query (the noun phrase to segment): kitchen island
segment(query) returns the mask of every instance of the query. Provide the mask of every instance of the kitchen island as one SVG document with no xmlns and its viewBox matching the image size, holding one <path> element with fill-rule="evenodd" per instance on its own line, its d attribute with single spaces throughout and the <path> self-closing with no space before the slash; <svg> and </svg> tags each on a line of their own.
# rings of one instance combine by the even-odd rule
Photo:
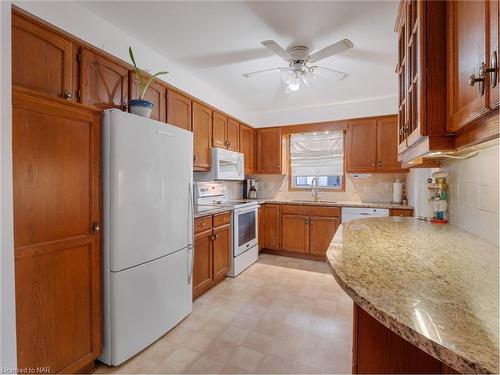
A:
<svg viewBox="0 0 500 375">
<path fill-rule="evenodd" d="M 389 217 L 357 220 L 340 225 L 327 252 L 327 261 L 337 282 L 354 301 L 353 373 L 440 373 L 499 373 L 499 249 L 485 241 L 450 225 L 434 225 L 411 218 Z"/>
</svg>

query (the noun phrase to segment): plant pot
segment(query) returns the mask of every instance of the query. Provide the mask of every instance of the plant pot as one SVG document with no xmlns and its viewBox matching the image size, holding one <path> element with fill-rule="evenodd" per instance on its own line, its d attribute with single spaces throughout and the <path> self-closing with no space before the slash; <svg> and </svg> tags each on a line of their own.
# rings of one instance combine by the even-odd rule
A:
<svg viewBox="0 0 500 375">
<path fill-rule="evenodd" d="M 149 118 L 152 111 L 153 105 L 154 104 L 150 102 L 145 100 L 139 99 L 133 99 L 135 100 L 130 100 L 129 103 L 130 113 L 138 115 L 144 117 Z"/>
</svg>

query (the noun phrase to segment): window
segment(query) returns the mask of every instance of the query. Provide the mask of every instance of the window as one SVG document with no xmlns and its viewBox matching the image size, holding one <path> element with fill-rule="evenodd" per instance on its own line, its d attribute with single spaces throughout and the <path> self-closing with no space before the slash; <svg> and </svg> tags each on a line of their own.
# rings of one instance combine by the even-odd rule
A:
<svg viewBox="0 0 500 375">
<path fill-rule="evenodd" d="M 310 188 L 313 178 L 318 178 L 318 185 L 320 189 L 343 189 L 344 161 L 344 135 L 343 131 L 327 131 L 323 132 L 292 134 L 290 138 L 290 161 L 291 171 L 290 175 L 292 188 Z"/>
</svg>

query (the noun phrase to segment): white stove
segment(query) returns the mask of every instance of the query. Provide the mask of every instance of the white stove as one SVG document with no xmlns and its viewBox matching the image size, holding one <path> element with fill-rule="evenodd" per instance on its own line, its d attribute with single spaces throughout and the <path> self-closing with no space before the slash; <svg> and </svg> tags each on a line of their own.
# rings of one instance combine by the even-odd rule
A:
<svg viewBox="0 0 500 375">
<path fill-rule="evenodd" d="M 199 211 L 207 210 L 216 207 L 226 207 L 232 209 L 232 255 L 231 268 L 227 275 L 232 277 L 236 276 L 258 260 L 258 205 L 256 201 L 248 200 L 235 200 L 227 199 L 225 186 L 221 183 L 217 182 L 195 182 L 194 187 L 195 203 Z"/>
</svg>

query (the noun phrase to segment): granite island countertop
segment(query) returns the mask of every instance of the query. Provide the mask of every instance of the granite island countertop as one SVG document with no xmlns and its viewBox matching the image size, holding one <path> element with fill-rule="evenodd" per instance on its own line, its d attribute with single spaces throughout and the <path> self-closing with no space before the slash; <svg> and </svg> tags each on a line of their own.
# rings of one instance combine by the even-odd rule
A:
<svg viewBox="0 0 500 375">
<path fill-rule="evenodd" d="M 327 260 L 338 283 L 355 302 L 377 320 L 403 338 L 457 371 L 468 373 L 499 373 L 499 248 L 477 237 L 450 225 L 438 225 L 419 221 L 413 218 L 389 217 L 356 220 L 340 225 L 327 252 Z"/>
</svg>

